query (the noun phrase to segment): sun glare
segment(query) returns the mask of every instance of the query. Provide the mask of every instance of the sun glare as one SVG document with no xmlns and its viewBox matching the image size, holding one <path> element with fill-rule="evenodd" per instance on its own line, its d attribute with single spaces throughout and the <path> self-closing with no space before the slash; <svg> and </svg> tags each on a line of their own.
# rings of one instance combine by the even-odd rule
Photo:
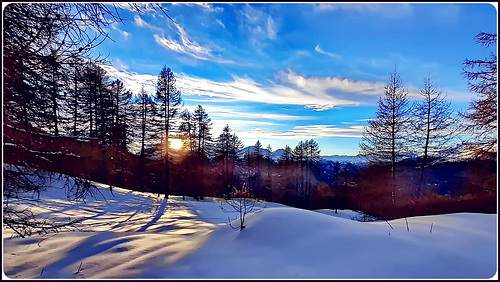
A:
<svg viewBox="0 0 500 282">
<path fill-rule="evenodd" d="M 181 148 L 183 144 L 181 139 L 170 139 L 170 147 L 177 150 Z"/>
</svg>

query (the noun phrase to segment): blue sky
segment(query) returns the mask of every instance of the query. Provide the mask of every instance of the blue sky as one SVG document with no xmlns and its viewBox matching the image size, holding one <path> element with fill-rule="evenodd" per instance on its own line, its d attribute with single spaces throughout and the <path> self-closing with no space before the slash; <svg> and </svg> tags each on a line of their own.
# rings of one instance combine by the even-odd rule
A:
<svg viewBox="0 0 500 282">
<path fill-rule="evenodd" d="M 461 74 L 464 59 L 485 59 L 496 47 L 487 48 L 477 45 L 474 38 L 479 32 L 497 33 L 497 7 L 486 3 L 389 3 L 273 3 L 163 3 L 169 14 L 177 23 L 168 20 L 159 10 L 140 15 L 123 7 L 119 14 L 127 20 L 122 24 L 114 24 L 108 28 L 112 40 L 107 40 L 95 50 L 107 56 L 111 63 L 106 69 L 111 77 L 119 78 L 136 94 L 143 83 L 150 94 L 154 93 L 154 81 L 164 65 L 171 68 L 177 78 L 177 87 L 181 90 L 184 107 L 192 110 L 199 104 L 205 108 L 213 122 L 213 136 L 218 137 L 226 123 L 240 137 L 246 146 L 253 145 L 259 139 L 265 148 L 269 143 L 274 151 L 288 145 L 293 149 L 300 140 L 314 139 L 319 143 L 322 155 L 357 155 L 365 121 L 375 116 L 378 100 L 383 94 L 384 87 L 396 64 L 404 86 L 415 99 L 425 77 L 430 76 L 448 97 L 455 109 L 464 110 L 470 100 L 477 97 L 467 90 L 467 82 Z"/>
</svg>

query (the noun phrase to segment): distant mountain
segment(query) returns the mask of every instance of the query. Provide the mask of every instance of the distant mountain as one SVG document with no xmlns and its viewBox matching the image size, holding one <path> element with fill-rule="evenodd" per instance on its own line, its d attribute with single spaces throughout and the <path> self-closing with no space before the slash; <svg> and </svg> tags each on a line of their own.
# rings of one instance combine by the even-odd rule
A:
<svg viewBox="0 0 500 282">
<path fill-rule="evenodd" d="M 283 154 L 284 150 L 283 149 L 279 149 L 271 153 L 271 157 L 274 161 L 278 161 L 281 157 Z M 255 146 L 248 146 L 243 149 L 238 153 L 238 157 L 243 158 L 248 151 L 252 152 L 255 150 Z M 262 148 L 262 154 L 264 157 L 267 156 L 268 152 L 270 151 L 266 150 L 268 149 Z"/>
<path fill-rule="evenodd" d="M 364 157 L 360 155 L 353 156 L 343 155 L 332 155 L 328 156 L 321 156 L 322 159 L 335 162 L 346 163 L 358 164 L 367 162 L 367 159 Z"/>
<path fill-rule="evenodd" d="M 366 158 L 360 155 L 353 156 L 341 155 L 331 155 L 329 156 L 321 156 L 320 158 L 324 161 L 329 161 L 334 162 L 338 161 L 341 163 L 346 163 L 348 162 L 354 164 L 359 164 L 367 162 Z M 278 161 L 282 156 L 284 152 L 284 149 L 279 149 L 271 153 L 271 156 L 274 161 Z M 248 151 L 252 152 L 255 150 L 255 146 L 248 146 L 241 150 L 238 154 L 239 158 L 243 158 Z M 261 148 L 263 156 L 267 156 L 268 150 L 264 148 Z"/>
</svg>

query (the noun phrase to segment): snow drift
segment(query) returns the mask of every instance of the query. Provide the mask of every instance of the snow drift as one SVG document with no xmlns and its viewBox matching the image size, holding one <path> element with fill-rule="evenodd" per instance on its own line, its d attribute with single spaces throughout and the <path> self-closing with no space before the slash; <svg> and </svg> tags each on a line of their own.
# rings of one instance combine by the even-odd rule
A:
<svg viewBox="0 0 500 282">
<path fill-rule="evenodd" d="M 358 212 L 339 210 L 337 214 L 330 210 L 309 211 L 272 203 L 257 203 L 265 209 L 247 215 L 245 229 L 241 232 L 231 228 L 226 222 L 236 219 L 236 215 L 222 212 L 218 198 L 207 198 L 203 201 L 173 196 L 166 200 L 153 194 L 113 188 L 112 193 L 107 185 L 101 185 L 102 198 L 76 203 L 66 200 L 58 182 L 40 195 L 41 200 L 33 209 L 39 216 L 49 218 L 81 218 L 82 222 L 78 230 L 46 235 L 35 235 L 25 238 L 15 238 L 13 231 L 3 228 L 3 273 L 9 278 L 240 278 L 418 278 L 484 278 L 497 277 L 497 214 L 462 213 L 415 217 L 390 221 L 362 222 L 351 220 Z"/>
</svg>

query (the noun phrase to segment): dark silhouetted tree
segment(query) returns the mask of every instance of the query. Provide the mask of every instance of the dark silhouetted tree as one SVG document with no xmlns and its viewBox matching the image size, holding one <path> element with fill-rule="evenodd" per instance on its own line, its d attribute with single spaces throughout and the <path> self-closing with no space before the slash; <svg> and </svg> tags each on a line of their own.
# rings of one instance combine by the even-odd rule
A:
<svg viewBox="0 0 500 282">
<path fill-rule="evenodd" d="M 395 68 L 390 77 L 389 82 L 385 87 L 384 96 L 379 99 L 377 112 L 375 118 L 368 121 L 368 125 L 365 129 L 360 145 L 360 154 L 366 157 L 370 163 L 390 165 L 393 183 L 392 196 L 393 203 L 395 203 L 395 180 L 396 172 L 395 167 L 397 162 L 403 158 L 409 151 L 408 137 L 410 128 L 409 119 L 411 111 L 407 96 L 408 92 L 403 87 L 400 77 Z"/>
<path fill-rule="evenodd" d="M 161 129 L 160 134 L 164 136 L 162 140 L 162 154 L 165 160 L 165 198 L 168 198 L 170 191 L 170 181 L 169 146 L 170 129 L 173 127 L 181 102 L 181 93 L 176 87 L 176 79 L 171 69 L 164 66 L 159 75 L 158 76 L 156 88 L 155 102 L 159 105 L 159 116 L 161 120 Z"/>
<path fill-rule="evenodd" d="M 456 126 L 456 120 L 452 117 L 453 111 L 450 102 L 445 99 L 445 95 L 441 91 L 437 89 L 433 81 L 428 77 L 425 81 L 420 93 L 423 99 L 414 103 L 412 121 L 415 132 L 412 136 L 415 146 L 417 152 L 422 158 L 420 168 L 420 181 L 423 181 L 425 168 L 429 163 L 430 159 L 434 162 L 446 159 L 453 151 L 456 147 L 452 143 L 457 137 Z"/>
<path fill-rule="evenodd" d="M 313 171 L 316 167 L 318 161 L 320 157 L 320 151 L 318 143 L 312 139 L 310 140 L 306 140 L 305 144 L 306 170 L 306 194 L 308 198 L 311 196 L 311 191 L 312 187 L 311 184 L 313 175 Z"/>
<path fill-rule="evenodd" d="M 293 161 L 293 153 L 291 148 L 290 148 L 287 144 L 283 150 L 283 154 L 280 158 L 279 162 L 282 163 L 289 163 Z"/>
<path fill-rule="evenodd" d="M 231 134 L 231 130 L 227 124 L 223 129 L 223 132 L 219 136 L 216 141 L 215 148 L 215 160 L 222 163 L 223 192 L 226 198 L 230 198 L 230 195 L 233 190 L 234 184 L 234 174 L 235 164 L 237 160 L 237 154 L 242 148 L 242 143 L 236 135 L 235 133 Z"/>
<path fill-rule="evenodd" d="M 497 55 L 492 51 L 488 59 L 480 60 L 470 60 L 466 59 L 463 64 L 464 65 L 463 74 L 468 81 L 469 90 L 476 93 L 479 98 L 470 103 L 468 111 L 464 115 L 472 124 L 466 129 L 474 135 L 475 139 L 471 147 L 473 152 L 472 157 L 496 160 L 498 130 L 497 125 Z M 494 34 L 481 32 L 475 37 L 478 44 L 487 47 L 496 45 L 498 35 Z"/>
<path fill-rule="evenodd" d="M 213 143 L 211 131 L 212 127 L 212 122 L 205 110 L 201 105 L 198 105 L 194 112 L 193 117 L 195 124 L 196 131 L 194 136 L 195 144 L 195 156 L 197 168 L 195 175 L 197 179 L 197 184 L 195 188 L 195 199 L 203 199 L 203 179 L 205 172 L 205 167 L 208 162 L 212 156 L 213 149 L 212 141 Z"/>
</svg>

